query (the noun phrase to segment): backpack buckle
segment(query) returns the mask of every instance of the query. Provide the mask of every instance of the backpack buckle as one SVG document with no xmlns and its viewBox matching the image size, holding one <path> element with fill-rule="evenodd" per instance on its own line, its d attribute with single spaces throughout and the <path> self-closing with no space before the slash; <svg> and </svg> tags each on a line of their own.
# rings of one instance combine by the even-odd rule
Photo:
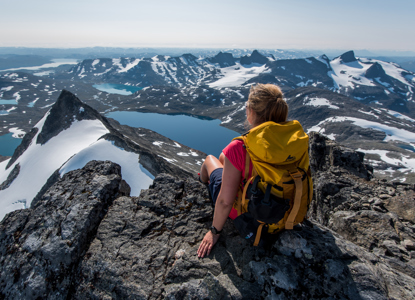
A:
<svg viewBox="0 0 415 300">
<path fill-rule="evenodd" d="M 296 169 L 294 170 L 288 170 L 289 173 L 293 179 L 302 178 L 302 174 Z"/>
</svg>

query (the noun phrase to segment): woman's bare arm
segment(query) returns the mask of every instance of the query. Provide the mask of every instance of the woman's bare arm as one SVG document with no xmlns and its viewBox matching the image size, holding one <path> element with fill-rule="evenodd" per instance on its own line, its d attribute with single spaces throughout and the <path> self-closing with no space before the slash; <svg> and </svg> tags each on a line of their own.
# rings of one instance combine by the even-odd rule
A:
<svg viewBox="0 0 415 300">
<path fill-rule="evenodd" d="M 213 225 L 216 229 L 221 231 L 231 210 L 236 197 L 241 178 L 241 172 L 235 168 L 229 160 L 225 156 L 224 161 L 224 165 L 222 179 L 222 185 L 216 202 L 214 216 L 213 221 Z M 212 248 L 219 238 L 219 235 L 214 235 L 210 230 L 205 236 L 199 247 L 198 252 L 197 251 L 199 257 L 203 257 L 210 254 Z"/>
</svg>

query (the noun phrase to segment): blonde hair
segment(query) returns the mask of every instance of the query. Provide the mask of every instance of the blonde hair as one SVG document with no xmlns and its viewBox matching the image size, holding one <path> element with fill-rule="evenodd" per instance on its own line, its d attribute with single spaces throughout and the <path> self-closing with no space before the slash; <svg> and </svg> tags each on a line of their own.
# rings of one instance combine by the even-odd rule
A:
<svg viewBox="0 0 415 300">
<path fill-rule="evenodd" d="M 283 98 L 283 94 L 281 90 L 278 86 L 271 84 L 258 84 L 251 87 L 250 92 L 247 103 L 248 108 L 252 109 L 256 113 L 256 117 L 255 121 L 256 125 L 269 121 L 273 121 L 278 123 L 285 122 L 288 116 L 288 105 Z"/>
</svg>

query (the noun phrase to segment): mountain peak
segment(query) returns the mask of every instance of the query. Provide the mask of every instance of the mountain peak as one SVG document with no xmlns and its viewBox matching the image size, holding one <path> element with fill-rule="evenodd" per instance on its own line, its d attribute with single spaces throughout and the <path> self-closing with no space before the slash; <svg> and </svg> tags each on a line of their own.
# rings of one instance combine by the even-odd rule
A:
<svg viewBox="0 0 415 300">
<path fill-rule="evenodd" d="M 42 129 L 37 138 L 37 144 L 44 144 L 51 138 L 57 135 L 62 131 L 70 127 L 70 126 L 74 121 L 87 120 L 102 119 L 98 112 L 97 112 L 89 106 L 84 103 L 72 93 L 63 89 L 58 99 L 52 107 L 45 121 Z"/>
<path fill-rule="evenodd" d="M 369 68 L 368 68 L 365 74 L 366 77 L 371 78 L 381 77 L 382 78 L 386 76 L 386 74 L 382 66 L 377 62 L 376 62 Z"/>
<path fill-rule="evenodd" d="M 346 63 L 357 61 L 357 59 L 356 58 L 353 50 L 349 51 L 341 55 L 340 57 L 343 62 Z"/>
<path fill-rule="evenodd" d="M 245 56 L 241 57 L 240 63 L 244 65 L 248 65 L 253 63 L 264 64 L 265 64 L 270 61 L 269 60 L 266 56 L 262 55 L 258 50 L 253 50 L 252 54 L 249 56 Z"/>
<path fill-rule="evenodd" d="M 221 68 L 235 65 L 235 59 L 231 53 L 223 53 L 221 50 L 219 53 L 212 58 L 209 59 L 210 62 L 219 64 Z"/>
</svg>

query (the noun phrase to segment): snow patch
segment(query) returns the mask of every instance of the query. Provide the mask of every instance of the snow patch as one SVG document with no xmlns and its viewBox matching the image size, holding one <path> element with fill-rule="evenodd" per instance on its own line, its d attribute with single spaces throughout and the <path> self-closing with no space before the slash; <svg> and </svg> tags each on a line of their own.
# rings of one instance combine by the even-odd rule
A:
<svg viewBox="0 0 415 300">
<path fill-rule="evenodd" d="M 221 70 L 223 77 L 216 81 L 208 84 L 212 88 L 236 87 L 240 86 L 250 79 L 255 77 L 264 72 L 268 70 L 265 65 L 253 67 L 249 68 L 238 63 L 236 65 L 229 67 L 222 68 Z"/>
<path fill-rule="evenodd" d="M 12 90 L 14 86 L 7 86 L 9 87 L 5 87 L 1 88 L 1 91 L 5 91 L 6 92 Z"/>
<path fill-rule="evenodd" d="M 384 141 L 395 140 L 406 142 L 415 143 L 415 133 L 402 129 L 400 129 L 383 124 L 362 119 L 351 117 L 340 117 L 331 117 L 318 123 L 318 124 L 308 129 L 307 132 L 318 131 L 322 130 L 322 125 L 329 122 L 342 122 L 349 121 L 353 123 L 354 125 L 359 126 L 363 128 L 370 128 L 384 132 L 386 135 Z"/>
<path fill-rule="evenodd" d="M 142 189 L 146 189 L 153 183 L 154 176 L 139 163 L 139 154 L 128 152 L 115 146 L 113 142 L 102 139 L 100 139 L 86 148 L 80 151 L 65 164 L 60 170 L 61 176 L 72 170 L 83 168 L 90 160 L 100 160 L 104 161 L 109 160 L 120 165 L 121 167 L 122 178 L 128 183 L 131 188 L 130 196 L 139 196 Z"/>
<path fill-rule="evenodd" d="M 9 128 L 9 132 L 13 133 L 12 137 L 15 138 L 23 138 L 26 133 L 26 132 L 22 130 L 17 127 L 12 127 L 14 128 Z"/>
<path fill-rule="evenodd" d="M 0 175 L 0 182 L 4 182 L 9 174 L 17 164 L 20 164 L 20 172 L 18 176 L 7 189 L 0 191 L 0 221 L 8 213 L 15 210 L 30 206 L 31 202 L 36 195 L 53 172 L 58 169 L 70 158 L 96 141 L 103 135 L 109 132 L 107 128 L 98 120 L 84 120 L 74 122 L 69 128 L 63 131 L 43 145 L 37 144 L 33 142 L 28 148 L 14 163 L 11 167 L 5 170 L 5 164 L 1 164 Z M 48 113 L 34 126 L 40 130 L 32 141 L 36 141 L 38 135 L 42 130 L 43 125 L 49 113 Z"/>
<path fill-rule="evenodd" d="M 322 106 L 327 106 L 330 108 L 335 109 L 339 109 L 339 107 L 335 105 L 332 105 L 327 99 L 323 98 L 308 98 L 308 95 L 304 100 L 304 105 L 319 107 Z"/>
</svg>

